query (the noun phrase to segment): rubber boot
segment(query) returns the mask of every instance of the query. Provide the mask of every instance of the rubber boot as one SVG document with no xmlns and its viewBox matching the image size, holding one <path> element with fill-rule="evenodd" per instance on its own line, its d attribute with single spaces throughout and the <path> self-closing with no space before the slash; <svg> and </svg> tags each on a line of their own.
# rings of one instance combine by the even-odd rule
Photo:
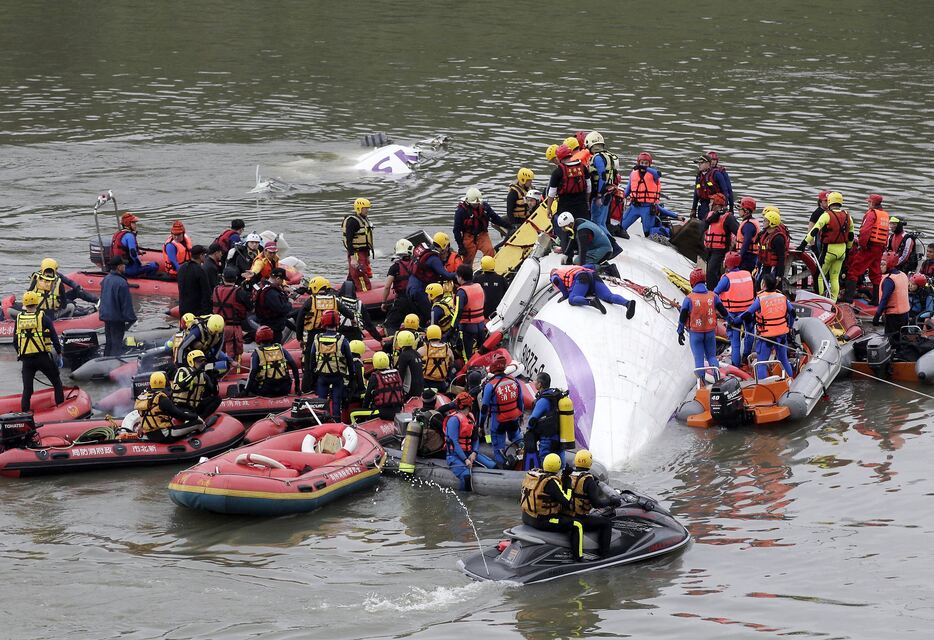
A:
<svg viewBox="0 0 934 640">
<path fill-rule="evenodd" d="M 842 302 L 851 303 L 854 301 L 856 293 L 857 287 L 857 282 L 850 280 L 844 280 L 844 289 L 842 293 L 841 300 Z"/>
<path fill-rule="evenodd" d="M 626 319 L 632 319 L 634 315 L 635 311 L 636 301 L 633 299 L 628 302 L 627 308 Z"/>
<path fill-rule="evenodd" d="M 591 306 L 599 310 L 604 315 L 608 312 L 603 304 L 598 298 L 595 297 L 590 299 L 590 306 Z"/>
</svg>

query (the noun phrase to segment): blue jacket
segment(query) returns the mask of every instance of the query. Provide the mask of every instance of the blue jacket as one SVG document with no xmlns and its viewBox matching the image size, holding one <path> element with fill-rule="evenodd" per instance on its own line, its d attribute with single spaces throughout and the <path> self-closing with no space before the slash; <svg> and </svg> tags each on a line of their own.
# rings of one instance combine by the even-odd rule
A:
<svg viewBox="0 0 934 640">
<path fill-rule="evenodd" d="M 497 412 L 493 410 L 494 404 L 498 404 L 494 395 L 494 391 L 495 385 L 501 380 L 497 380 L 486 383 L 483 391 L 480 409 L 479 424 L 484 424 L 485 419 L 489 414 L 490 426 L 489 432 L 495 430 L 498 425 Z M 518 383 L 518 406 L 521 410 L 524 406 L 523 385 Z"/>
<path fill-rule="evenodd" d="M 460 420 L 458 416 L 455 412 L 446 419 L 445 435 L 447 442 L 447 457 L 451 457 L 452 455 L 461 461 L 465 461 L 468 455 L 461 446 L 459 440 Z M 476 452 L 479 442 L 479 431 L 475 429 L 471 447 Z"/>
<path fill-rule="evenodd" d="M 595 263 L 614 251 L 610 238 L 604 230 L 592 222 L 585 220 L 576 223 L 575 236 L 577 240 L 580 263 L 585 264 Z"/>
<path fill-rule="evenodd" d="M 111 271 L 102 280 L 99 310 L 99 318 L 105 322 L 115 322 L 134 323 L 137 319 L 133 306 L 128 282 L 125 276 L 115 271 Z"/>
<path fill-rule="evenodd" d="M 471 217 L 471 206 L 461 200 L 455 212 L 453 228 L 453 236 L 455 241 L 459 247 L 463 247 L 463 235 L 466 231 L 464 225 L 467 219 Z M 477 233 L 482 233 L 488 231 L 488 227 L 490 222 L 501 227 L 510 228 L 509 223 L 501 218 L 492 208 L 488 203 L 482 202 L 482 209 L 487 219 L 486 223 Z"/>
<path fill-rule="evenodd" d="M 132 232 L 128 232 L 121 237 L 120 244 L 125 248 L 129 258 L 128 262 L 133 265 L 140 266 L 142 265 L 138 250 L 138 246 L 136 238 L 136 234 Z"/>
<path fill-rule="evenodd" d="M 430 269 L 439 275 L 442 279 L 451 280 L 455 279 L 456 274 L 451 272 L 447 271 L 439 256 L 432 255 L 427 258 L 425 265 Z M 424 292 L 427 283 L 422 282 L 414 272 L 409 277 L 407 291 L 410 295 L 416 294 Z"/>
</svg>

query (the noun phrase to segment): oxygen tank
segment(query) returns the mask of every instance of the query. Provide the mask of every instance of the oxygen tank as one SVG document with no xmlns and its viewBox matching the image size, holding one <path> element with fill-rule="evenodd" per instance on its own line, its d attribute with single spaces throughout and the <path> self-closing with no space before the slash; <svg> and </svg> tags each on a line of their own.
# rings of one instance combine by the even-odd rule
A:
<svg viewBox="0 0 934 640">
<path fill-rule="evenodd" d="M 417 455 L 423 430 L 423 426 L 420 421 L 414 420 L 408 423 L 406 428 L 399 465 L 399 472 L 411 474 L 414 473 Z"/>
<path fill-rule="evenodd" d="M 568 396 L 563 396 L 558 401 L 559 425 L 559 432 L 562 450 L 569 450 L 575 448 L 576 444 L 574 414 L 574 408 L 572 400 Z"/>
</svg>

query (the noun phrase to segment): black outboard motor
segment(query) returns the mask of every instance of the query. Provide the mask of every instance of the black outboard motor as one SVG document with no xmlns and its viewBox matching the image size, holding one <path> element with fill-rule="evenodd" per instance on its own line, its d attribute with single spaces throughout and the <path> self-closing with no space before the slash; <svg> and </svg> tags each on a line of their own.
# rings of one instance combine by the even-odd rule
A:
<svg viewBox="0 0 934 640">
<path fill-rule="evenodd" d="M 109 270 L 108 264 L 111 257 L 111 245 L 105 241 L 103 245 L 96 238 L 89 242 L 89 255 L 90 261 L 104 272 Z"/>
<path fill-rule="evenodd" d="M 875 335 L 866 341 L 866 361 L 876 374 L 881 377 L 887 377 L 889 372 L 893 351 L 889 337 L 885 335 Z"/>
<path fill-rule="evenodd" d="M 92 330 L 64 330 L 61 334 L 62 355 L 65 366 L 73 370 L 79 367 L 98 355 L 99 349 L 99 338 L 97 332 Z"/>
<path fill-rule="evenodd" d="M 134 400 L 149 387 L 149 383 L 151 372 L 146 372 L 144 373 L 138 373 L 132 377 L 132 392 Z"/>
<path fill-rule="evenodd" d="M 741 426 L 747 422 L 745 404 L 739 379 L 729 376 L 720 379 L 711 387 L 709 399 L 711 415 L 716 423 L 728 427 L 736 427 Z"/>
<path fill-rule="evenodd" d="M 287 428 L 289 430 L 308 427 L 325 422 L 328 416 L 327 403 L 325 399 L 305 397 L 299 397 L 294 400 L 289 415 L 285 417 Z"/>
<path fill-rule="evenodd" d="M 34 419 L 32 413 L 9 413 L 0 415 L 0 451 L 30 447 L 38 444 Z"/>
</svg>

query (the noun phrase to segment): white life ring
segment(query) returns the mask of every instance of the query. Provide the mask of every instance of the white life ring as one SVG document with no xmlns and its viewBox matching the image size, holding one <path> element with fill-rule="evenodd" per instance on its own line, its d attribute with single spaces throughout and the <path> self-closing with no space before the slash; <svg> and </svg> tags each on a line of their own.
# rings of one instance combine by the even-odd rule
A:
<svg viewBox="0 0 934 640">
<path fill-rule="evenodd" d="M 315 453 L 315 448 L 316 440 L 315 436 L 311 434 L 307 434 L 303 439 L 300 450 L 305 453 Z"/>
<path fill-rule="evenodd" d="M 135 432 L 140 421 L 140 416 L 138 410 L 133 410 L 126 415 L 121 424 L 121 429 L 130 432 Z"/>
<path fill-rule="evenodd" d="M 236 464 L 243 465 L 250 465 L 282 470 L 286 469 L 285 465 L 278 461 L 258 453 L 242 453 L 236 459 Z"/>
<path fill-rule="evenodd" d="M 356 449 L 358 442 L 358 436 L 356 430 L 349 426 L 342 431 L 343 446 L 342 450 L 346 451 L 348 454 L 352 454 Z"/>
</svg>

